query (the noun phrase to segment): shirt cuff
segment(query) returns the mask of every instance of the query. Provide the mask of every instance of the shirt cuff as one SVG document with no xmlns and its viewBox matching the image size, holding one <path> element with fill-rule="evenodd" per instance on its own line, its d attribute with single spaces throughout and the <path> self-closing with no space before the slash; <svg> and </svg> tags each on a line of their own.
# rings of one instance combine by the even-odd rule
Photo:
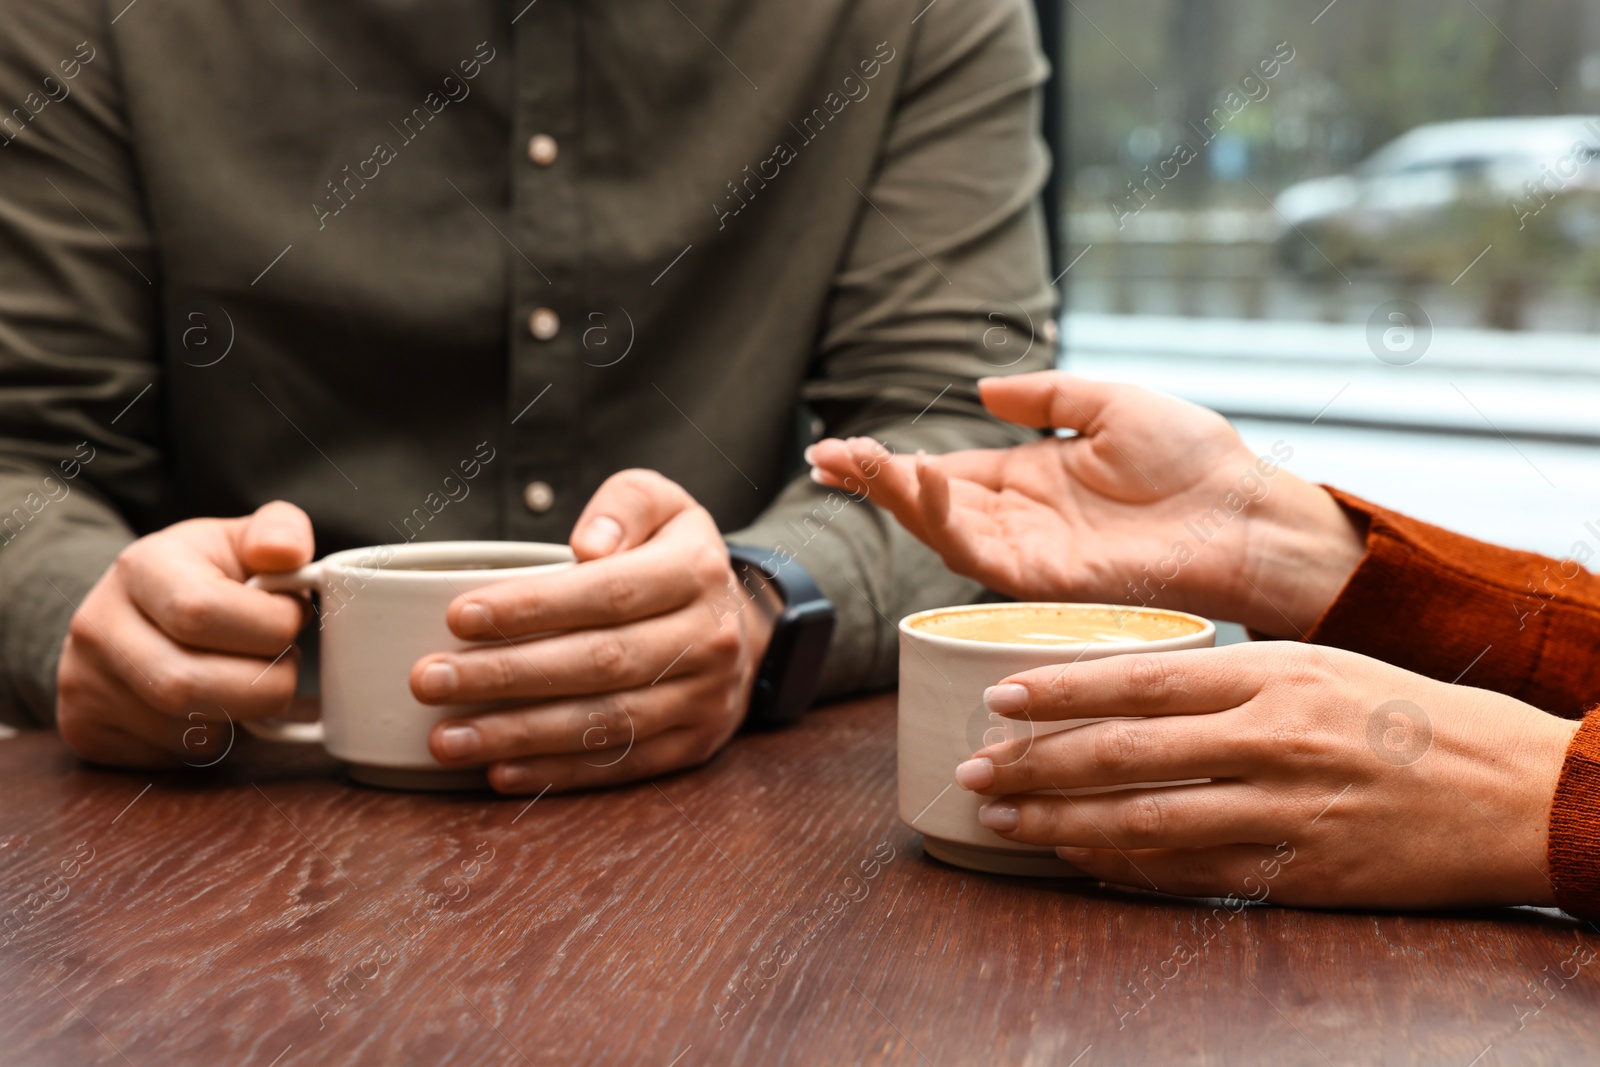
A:
<svg viewBox="0 0 1600 1067">
<path fill-rule="evenodd" d="M 1547 860 L 1558 906 L 1572 915 L 1587 919 L 1600 918 L 1600 706 L 1590 709 L 1569 745 L 1553 798 L 1548 831 Z"/>
</svg>

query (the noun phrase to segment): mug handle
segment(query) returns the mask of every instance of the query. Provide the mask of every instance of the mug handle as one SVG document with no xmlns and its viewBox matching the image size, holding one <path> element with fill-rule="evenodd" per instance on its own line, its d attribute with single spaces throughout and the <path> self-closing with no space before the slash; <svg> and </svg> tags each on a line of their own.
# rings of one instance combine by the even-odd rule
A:
<svg viewBox="0 0 1600 1067">
<path fill-rule="evenodd" d="M 319 720 L 315 722 L 302 722 L 274 719 L 261 720 L 241 720 L 240 725 L 253 736 L 270 741 L 320 745 L 324 743 L 323 723 Z M 323 578 L 323 566 L 320 561 L 309 564 L 294 571 L 263 573 L 250 577 L 245 585 L 273 593 L 293 593 L 312 590 L 320 586 Z"/>
</svg>

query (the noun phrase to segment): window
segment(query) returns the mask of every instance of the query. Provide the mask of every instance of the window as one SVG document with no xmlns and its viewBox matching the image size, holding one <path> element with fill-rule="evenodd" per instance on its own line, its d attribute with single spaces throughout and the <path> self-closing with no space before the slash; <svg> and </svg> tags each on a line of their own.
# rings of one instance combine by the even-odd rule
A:
<svg viewBox="0 0 1600 1067">
<path fill-rule="evenodd" d="M 1223 410 L 1259 451 L 1282 439 L 1295 450 L 1289 469 L 1476 536 L 1563 557 L 1581 540 L 1600 550 L 1600 6 L 1585 0 L 1294 0 L 1068 0 L 1061 11 L 1067 136 L 1060 183 L 1065 366 L 1083 375 L 1145 384 Z"/>
</svg>

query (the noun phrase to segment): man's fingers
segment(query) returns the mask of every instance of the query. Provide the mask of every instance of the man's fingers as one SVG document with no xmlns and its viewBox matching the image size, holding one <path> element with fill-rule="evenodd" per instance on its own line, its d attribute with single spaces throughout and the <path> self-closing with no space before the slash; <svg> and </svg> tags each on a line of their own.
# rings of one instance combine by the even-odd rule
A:
<svg viewBox="0 0 1600 1067">
<path fill-rule="evenodd" d="M 292 642 L 303 623 L 305 610 L 301 599 L 258 590 L 233 579 L 182 541 L 172 538 L 150 538 L 117 560 L 117 574 L 132 601 L 169 637 L 191 648 L 273 658 Z"/>
<path fill-rule="evenodd" d="M 566 696 L 633 688 L 696 671 L 722 667 L 739 653 L 741 637 L 735 624 L 716 625 L 702 605 L 692 605 L 671 614 L 618 627 L 574 631 L 526 641 L 491 644 L 478 648 L 428 655 L 415 663 L 409 680 L 413 694 L 422 702 L 432 704 L 475 703 L 508 699 L 544 700 Z"/>
<path fill-rule="evenodd" d="M 664 613 L 687 605 L 709 589 L 724 587 L 730 575 L 727 550 L 701 511 L 681 512 L 671 518 L 655 538 L 637 548 L 586 562 L 576 567 L 485 586 L 457 597 L 448 608 L 447 620 L 452 632 L 464 640 L 493 641 L 561 630 L 608 627 Z M 706 612 L 707 625 L 715 624 L 715 615 Z"/>
<path fill-rule="evenodd" d="M 591 754 L 534 757 L 493 764 L 489 772 L 490 784 L 497 791 L 510 794 L 538 794 L 546 790 L 557 793 L 624 783 L 657 776 L 703 763 L 714 755 L 718 747 L 703 732 L 679 727 L 638 742 L 619 761 L 608 763 L 614 756 L 601 757 Z"/>
<path fill-rule="evenodd" d="M 498 710 L 442 722 L 429 735 L 430 750 L 442 763 L 464 766 L 541 756 L 580 756 L 595 766 L 614 766 L 638 743 L 694 720 L 696 692 L 693 680 L 667 680 L 656 685 L 584 698 L 552 701 L 528 707 Z"/>
<path fill-rule="evenodd" d="M 1170 652 L 1134 653 L 1044 667 L 1012 675 L 985 692 L 986 704 L 995 714 L 1038 721 L 1156 715 L 1203 714 L 1236 708 L 1255 696 L 1272 679 L 1272 671 L 1263 669 L 1263 658 L 1270 660 L 1270 644 L 1258 644 Z"/>
<path fill-rule="evenodd" d="M 1058 371 L 1045 371 L 1027 374 L 983 379 L 979 382 L 980 394 L 985 407 L 997 417 L 1016 424 L 1037 428 L 1066 428 L 1090 435 L 1096 430 L 1106 407 L 1121 393 L 1134 387 L 1093 381 Z"/>
<path fill-rule="evenodd" d="M 239 559 L 250 573 L 293 570 L 310 562 L 314 553 L 314 541 L 311 521 L 306 513 L 296 505 L 280 500 L 264 504 L 240 526 L 235 534 L 235 549 Z"/>
<path fill-rule="evenodd" d="M 180 759 L 173 753 L 181 747 L 185 722 L 151 708 L 141 693 L 135 691 L 110 670 L 87 669 L 94 659 L 69 634 L 63 652 L 64 669 L 58 678 L 61 707 L 57 722 L 63 741 L 84 759 L 120 766 L 161 768 L 179 765 Z M 104 714 L 105 709 L 115 709 L 115 715 Z"/>
<path fill-rule="evenodd" d="M 1194 779 L 1238 778 L 1259 767 L 1263 742 L 1250 735 L 1241 716 L 1225 711 L 1215 715 L 1116 719 L 990 746 L 959 767 L 956 776 L 963 787 L 991 797 L 1063 788 L 1072 789 Z"/>
<path fill-rule="evenodd" d="M 1278 852 L 1274 846 L 1250 845 L 1228 845 L 1211 848 L 1161 849 L 1129 852 L 1103 848 L 1057 848 L 1058 856 L 1080 868 L 1085 874 L 1107 883 L 1186 896 L 1232 897 L 1259 900 L 1270 898 L 1273 877 L 1280 872 L 1292 851 Z"/>
<path fill-rule="evenodd" d="M 979 811 L 979 822 L 1009 840 L 1038 845 L 1132 850 L 1158 848 L 1195 848 L 1244 843 L 1268 844 L 1282 838 L 1283 816 L 1267 804 L 1261 790 L 1255 786 L 1232 782 L 1121 790 L 1072 797 L 1062 791 L 1006 797 L 988 802 Z"/>
<path fill-rule="evenodd" d="M 277 661 L 197 651 L 180 646 L 143 616 L 131 602 L 119 596 L 106 598 L 93 614 L 80 610 L 71 621 L 71 637 L 90 660 L 120 679 L 148 705 L 164 714 L 181 717 L 191 711 L 214 712 L 218 704 L 236 719 L 278 715 L 292 700 L 298 675 L 299 651 L 291 647 Z"/>
<path fill-rule="evenodd" d="M 597 490 L 575 524 L 569 544 L 580 560 L 591 560 L 640 545 L 677 513 L 698 506 L 686 490 L 657 472 L 641 469 L 628 469 L 612 475 Z"/>
</svg>

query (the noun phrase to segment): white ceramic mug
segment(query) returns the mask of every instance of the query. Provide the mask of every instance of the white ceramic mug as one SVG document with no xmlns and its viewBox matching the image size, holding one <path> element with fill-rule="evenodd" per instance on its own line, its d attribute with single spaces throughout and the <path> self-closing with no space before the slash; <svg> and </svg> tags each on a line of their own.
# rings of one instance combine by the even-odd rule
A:
<svg viewBox="0 0 1600 1067">
<path fill-rule="evenodd" d="M 431 756 L 427 741 L 432 728 L 443 719 L 482 709 L 482 705 L 425 705 L 414 698 L 408 681 L 412 667 L 425 654 L 482 646 L 456 638 L 446 623 L 447 606 L 459 595 L 482 586 L 573 566 L 572 552 L 564 545 L 522 542 L 462 541 L 377 546 L 337 552 L 296 571 L 255 576 L 248 583 L 272 592 L 310 591 L 318 595 L 321 638 L 321 721 L 316 723 L 252 722 L 244 724 L 252 733 L 275 740 L 318 743 L 347 764 L 351 777 L 368 784 L 405 789 L 486 788 L 486 771 L 446 768 Z"/>
<path fill-rule="evenodd" d="M 1040 667 L 1123 654 L 1212 647 L 1216 629 L 1210 621 L 1180 612 L 1123 606 L 1021 603 L 974 605 L 933 609 L 908 616 L 899 623 L 898 764 L 899 807 L 902 820 L 924 835 L 924 848 L 930 855 L 954 865 L 1003 874 L 1060 877 L 1081 877 L 1079 870 L 1055 856 L 1053 849 L 1016 844 L 995 834 L 977 822 L 978 808 L 988 800 L 955 784 L 954 769 L 981 748 L 1004 739 L 1042 735 L 1104 719 L 1036 723 L 1005 719 L 989 712 L 983 702 L 984 690 L 1012 674 Z M 1131 638 L 1125 643 L 1016 644 L 949 636 L 917 628 L 917 622 L 942 615 L 1031 609 L 1097 611 L 1121 616 L 1143 614 L 1190 621 L 1189 632 L 1156 640 Z M 1070 794 L 1104 791 L 1092 789 L 1065 790 Z"/>
</svg>

